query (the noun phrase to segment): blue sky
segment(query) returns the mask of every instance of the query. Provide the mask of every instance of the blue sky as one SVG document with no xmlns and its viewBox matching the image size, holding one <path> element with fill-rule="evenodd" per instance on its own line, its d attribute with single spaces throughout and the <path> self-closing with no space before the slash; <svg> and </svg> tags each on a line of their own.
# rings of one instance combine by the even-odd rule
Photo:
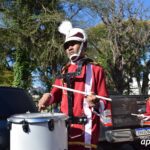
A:
<svg viewBox="0 0 150 150">
<path fill-rule="evenodd" d="M 144 5 L 148 7 L 149 6 L 150 8 L 150 0 L 143 0 L 144 4 Z"/>
<path fill-rule="evenodd" d="M 94 26 L 100 23 L 101 21 L 100 17 L 87 9 L 83 9 L 85 10 L 81 10 L 74 18 L 73 16 L 74 23 L 73 21 L 74 25 L 74 26 L 78 27 L 79 25 L 78 21 L 79 21 L 81 22 L 79 23 L 84 22 L 79 26 L 83 28 L 87 28 L 93 26 Z M 147 9 L 147 14 L 150 16 L 150 0 L 135 0 L 135 5 L 139 4 L 139 1 L 143 3 L 143 8 L 146 9 Z M 64 10 L 65 10 L 67 15 L 65 16 L 69 18 L 72 15 L 70 11 L 69 13 L 68 4 L 66 3 L 63 5 L 65 6 Z M 77 8 L 76 6 L 71 8 L 74 10 L 74 12 Z M 130 1 L 129 2 L 133 0 L 126 0 L 127 2 Z M 138 6 L 135 6 L 135 8 L 138 8 Z M 149 19 L 147 18 L 146 18 L 146 20 L 148 19 L 149 21 L 150 19 L 149 17 Z M 141 4 L 140 6 L 142 6 Z"/>
</svg>

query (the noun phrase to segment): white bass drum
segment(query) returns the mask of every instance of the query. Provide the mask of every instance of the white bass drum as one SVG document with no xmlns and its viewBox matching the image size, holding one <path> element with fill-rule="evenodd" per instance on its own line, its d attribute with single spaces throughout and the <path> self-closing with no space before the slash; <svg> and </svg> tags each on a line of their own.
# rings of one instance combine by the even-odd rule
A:
<svg viewBox="0 0 150 150">
<path fill-rule="evenodd" d="M 67 116 L 62 113 L 24 113 L 26 114 L 22 114 L 14 115 L 7 119 L 10 130 L 10 150 L 67 150 L 68 145 L 66 121 L 67 120 Z"/>
</svg>

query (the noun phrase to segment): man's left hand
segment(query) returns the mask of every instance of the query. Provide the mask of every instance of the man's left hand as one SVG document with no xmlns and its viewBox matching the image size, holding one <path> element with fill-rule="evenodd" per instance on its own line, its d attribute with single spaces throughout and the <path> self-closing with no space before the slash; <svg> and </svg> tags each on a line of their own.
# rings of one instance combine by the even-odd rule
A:
<svg viewBox="0 0 150 150">
<path fill-rule="evenodd" d="M 98 100 L 93 92 L 91 92 L 90 95 L 86 96 L 86 100 L 88 103 L 90 108 L 91 107 L 96 107 L 99 103 L 99 98 Z"/>
</svg>

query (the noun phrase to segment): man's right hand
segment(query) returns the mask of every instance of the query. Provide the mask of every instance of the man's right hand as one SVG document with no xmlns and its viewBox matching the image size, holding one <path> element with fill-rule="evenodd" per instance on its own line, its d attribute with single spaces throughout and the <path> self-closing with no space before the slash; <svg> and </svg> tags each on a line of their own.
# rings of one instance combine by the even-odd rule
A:
<svg viewBox="0 0 150 150">
<path fill-rule="evenodd" d="M 49 104 L 50 105 L 51 98 L 51 94 L 49 93 L 44 93 L 40 100 L 39 99 L 38 108 L 39 111 L 46 109 L 46 106 L 47 108 Z"/>
</svg>

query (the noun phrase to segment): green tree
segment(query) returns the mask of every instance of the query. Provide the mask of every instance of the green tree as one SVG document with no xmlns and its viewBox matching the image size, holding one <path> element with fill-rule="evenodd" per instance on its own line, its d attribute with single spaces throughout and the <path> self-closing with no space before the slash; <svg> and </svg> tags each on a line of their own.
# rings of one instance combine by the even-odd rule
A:
<svg viewBox="0 0 150 150">
<path fill-rule="evenodd" d="M 2 28 L 0 28 L 0 36 L 1 34 L 0 39 L 0 61 L 1 59 L 0 64 L 0 85 L 3 86 L 12 86 L 13 78 L 13 72 L 11 64 L 13 64 L 10 62 L 13 62 L 13 51 L 11 50 L 12 46 L 12 44 L 6 31 L 6 29 Z"/>
<path fill-rule="evenodd" d="M 12 71 L 8 69 L 1 65 L 0 66 L 0 86 L 11 86 L 12 84 L 13 79 L 13 75 Z"/>
<path fill-rule="evenodd" d="M 75 10 L 85 10 L 85 13 L 82 12 L 82 16 L 93 14 L 95 14 L 95 16 L 99 16 L 100 25 L 89 31 L 90 44 L 90 49 L 94 50 L 95 49 L 99 55 L 98 61 L 102 63 L 103 66 L 107 67 L 109 74 L 111 87 L 116 89 L 121 94 L 125 93 L 130 94 L 130 84 L 132 81 L 132 77 L 136 77 L 138 84 L 142 80 L 147 77 L 148 72 L 147 65 L 144 66 L 141 62 L 141 60 L 146 61 L 145 57 L 145 53 L 148 51 L 147 46 L 150 42 L 150 32 L 149 23 L 146 19 L 147 11 L 142 5 L 141 1 L 136 2 L 132 0 L 127 1 L 123 0 L 116 0 L 118 1 L 110 0 L 105 1 L 103 0 L 92 0 L 94 1 L 79 0 L 77 4 L 74 4 L 75 0 L 71 0 L 69 4 L 71 9 L 73 7 L 73 3 L 76 9 L 72 12 L 72 14 L 76 12 Z M 139 89 L 140 94 L 147 88 L 145 84 L 139 84 Z M 80 18 L 78 18 L 79 22 L 82 17 L 80 12 Z M 141 74 L 144 74 L 142 78 Z"/>
<path fill-rule="evenodd" d="M 14 83 L 13 81 L 14 86 L 17 86 L 25 88 L 31 86 L 31 72 L 38 69 L 41 72 L 47 72 L 47 68 L 50 66 L 52 70 L 57 70 L 57 66 L 60 62 L 60 58 L 64 58 L 61 56 L 63 55 L 61 46 L 59 44 L 62 38 L 57 30 L 58 25 L 61 21 L 63 17 L 63 13 L 58 0 L 53 0 L 51 1 L 47 0 L 37 1 L 25 0 L 27 1 L 22 0 L 18 0 L 14 1 L 8 1 L 10 2 L 5 4 L 6 0 L 1 10 L 3 12 L 5 24 L 7 28 L 6 30 L 10 40 L 13 44 L 14 60 Z M 48 81 L 43 81 L 46 82 Z"/>
<path fill-rule="evenodd" d="M 110 38 L 110 34 L 107 28 L 104 24 L 99 25 L 93 28 L 89 31 L 90 42 L 91 46 L 90 48 L 93 52 L 95 49 L 99 56 L 97 59 L 106 69 L 108 74 L 110 88 L 116 88 L 118 92 L 122 93 L 126 90 L 129 95 L 130 91 L 130 87 L 129 87 L 133 77 L 137 78 L 139 83 L 142 80 L 148 79 L 149 69 L 148 71 L 148 66 L 142 64 L 140 60 L 145 61 L 146 64 L 147 59 L 145 59 L 145 54 L 148 50 L 145 46 L 149 43 L 148 36 L 144 39 L 137 30 L 141 29 L 142 30 L 142 34 L 146 34 L 149 32 L 148 22 L 143 22 L 135 21 L 134 28 L 133 30 L 129 30 L 133 27 L 130 23 L 130 19 L 129 21 L 124 21 L 123 26 L 124 23 L 124 29 L 122 29 L 122 33 L 120 30 L 120 35 L 118 35 L 118 38 L 116 42 L 118 42 L 118 46 L 115 47 L 114 43 L 113 42 Z M 139 85 L 139 91 L 144 94 L 146 94 L 147 93 L 141 91 L 141 89 L 143 89 L 148 88 L 148 84 L 142 84 L 143 85 Z M 143 78 L 141 75 L 142 71 L 144 73 Z M 143 44 L 140 40 L 144 40 Z M 128 33 L 126 28 L 128 28 L 129 32 Z M 124 30 L 124 36 L 123 34 L 122 36 L 123 32 Z M 148 83 L 148 80 L 146 80 L 147 82 Z M 117 48 L 118 52 L 116 50 Z"/>
<path fill-rule="evenodd" d="M 30 87 L 31 81 L 31 72 L 32 70 L 30 68 L 30 60 L 28 56 L 28 55 L 24 49 L 17 49 L 15 55 L 16 53 L 16 58 L 14 66 L 14 78 L 13 85 L 17 87 L 22 87 L 26 89 L 29 87 Z"/>
</svg>

